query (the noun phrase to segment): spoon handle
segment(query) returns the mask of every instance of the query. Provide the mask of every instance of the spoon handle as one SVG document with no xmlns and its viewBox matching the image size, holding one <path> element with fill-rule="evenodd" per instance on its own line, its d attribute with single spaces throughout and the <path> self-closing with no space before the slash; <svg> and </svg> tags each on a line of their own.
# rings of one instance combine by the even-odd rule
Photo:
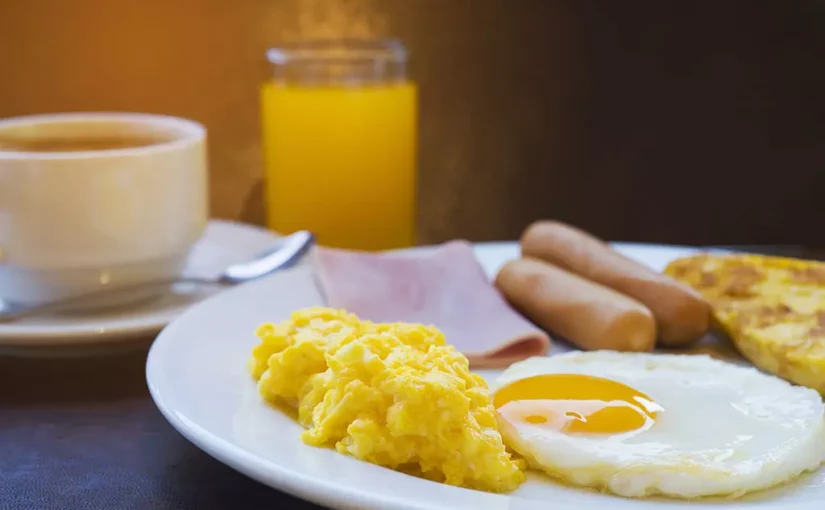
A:
<svg viewBox="0 0 825 510">
<path fill-rule="evenodd" d="M 314 236 L 311 232 L 302 230 L 281 238 L 276 244 L 248 262 L 232 265 L 225 269 L 220 278 L 223 283 L 239 283 L 255 279 L 277 270 L 289 267 L 302 257 L 307 250 L 314 244 Z"/>
<path fill-rule="evenodd" d="M 142 298 L 141 293 L 149 297 L 153 291 L 179 283 L 190 283 L 212 285 L 232 285 L 256 279 L 277 270 L 292 266 L 314 243 L 314 235 L 307 231 L 299 231 L 280 239 L 273 246 L 250 261 L 232 265 L 225 269 L 218 278 L 188 277 L 184 276 L 172 279 L 162 280 L 100 290 L 79 296 L 37 305 L 0 310 L 0 323 L 9 322 L 27 317 L 66 311 L 71 309 L 90 308 L 94 305 L 114 301 L 119 298 L 135 296 L 135 300 Z"/>
<path fill-rule="evenodd" d="M 222 285 L 228 283 L 220 280 L 194 277 L 180 277 L 172 279 L 153 281 L 121 287 L 110 288 L 92 292 L 78 296 L 37 305 L 16 307 L 12 307 L 4 311 L 0 311 L 0 323 L 9 322 L 33 316 L 56 313 L 89 307 L 96 304 L 109 302 L 121 299 L 127 296 L 134 295 L 135 302 L 142 298 L 141 294 L 146 294 L 145 298 L 153 295 L 156 290 L 178 283 L 189 283 L 215 285 Z"/>
</svg>

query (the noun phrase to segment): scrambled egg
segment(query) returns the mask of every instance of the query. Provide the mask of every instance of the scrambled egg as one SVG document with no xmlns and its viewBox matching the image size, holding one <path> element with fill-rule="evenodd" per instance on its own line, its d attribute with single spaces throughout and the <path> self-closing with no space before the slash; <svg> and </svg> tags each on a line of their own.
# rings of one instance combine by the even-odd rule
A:
<svg viewBox="0 0 825 510">
<path fill-rule="evenodd" d="M 285 404 L 298 410 L 298 421 L 308 429 L 302 433 L 303 442 L 315 446 L 334 446 L 337 451 L 370 462 L 452 485 L 497 492 L 512 491 L 524 480 L 522 461 L 513 460 L 502 443 L 486 381 L 470 372 L 467 358 L 445 342 L 443 334 L 435 327 L 406 323 L 379 324 L 361 320 L 356 316 L 341 310 L 315 307 L 296 312 L 279 324 L 264 324 L 256 331 L 261 343 L 254 348 L 249 367 L 264 400 L 274 404 Z"/>
</svg>

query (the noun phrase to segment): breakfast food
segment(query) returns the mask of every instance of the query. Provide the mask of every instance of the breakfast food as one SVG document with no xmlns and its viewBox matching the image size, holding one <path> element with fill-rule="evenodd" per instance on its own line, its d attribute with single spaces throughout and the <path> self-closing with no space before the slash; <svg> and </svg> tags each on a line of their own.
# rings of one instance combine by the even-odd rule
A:
<svg viewBox="0 0 825 510">
<path fill-rule="evenodd" d="M 818 468 L 825 458 L 825 407 L 816 391 L 794 385 L 748 367 L 737 366 L 703 356 L 611 352 L 572 352 L 550 357 L 534 357 L 507 368 L 494 385 L 494 403 L 499 413 L 500 429 L 507 445 L 523 456 L 529 465 L 570 483 L 630 497 L 657 495 L 686 498 L 716 495 L 738 496 L 785 482 L 806 471 Z"/>
<path fill-rule="evenodd" d="M 495 284 L 513 305 L 533 321 L 584 349 L 609 349 L 627 351 L 648 351 L 653 349 L 656 337 L 656 325 L 651 312 L 635 300 L 549 264 L 530 258 L 509 261 L 500 270 L 496 278 Z"/>
<path fill-rule="evenodd" d="M 549 338 L 546 334 L 512 309 L 491 284 L 475 256 L 471 244 L 461 241 L 453 241 L 432 249 L 424 250 L 372 253 L 317 247 L 312 257 L 317 281 L 329 307 L 345 309 L 363 319 L 379 322 L 403 321 L 437 325 L 455 347 L 467 357 L 474 368 L 507 366 L 515 361 L 546 353 L 549 347 Z"/>
<path fill-rule="evenodd" d="M 739 351 L 759 368 L 798 384 L 813 388 L 825 395 L 825 263 L 759 255 L 714 255 L 704 254 L 674 261 L 665 269 L 666 273 L 696 288 L 712 303 L 715 322 L 729 335 Z"/>
<path fill-rule="evenodd" d="M 631 297 L 645 305 L 653 314 L 656 320 L 659 341 L 666 346 L 685 345 L 701 337 L 708 329 L 710 318 L 710 308 L 707 302 L 695 291 L 665 275 L 651 270 L 619 254 L 602 241 L 591 235 L 573 227 L 555 221 L 542 221 L 532 224 L 521 237 L 521 249 L 524 256 L 541 259 Z"/>
<path fill-rule="evenodd" d="M 303 442 L 315 446 L 332 446 L 339 452 L 373 463 L 454 485 L 497 492 L 514 490 L 525 479 L 521 467 L 506 451 L 499 433 L 487 385 L 481 377 L 470 373 L 468 359 L 445 342 L 444 335 L 435 327 L 406 323 L 379 324 L 360 320 L 356 315 L 339 310 L 316 307 L 294 312 L 289 319 L 277 324 L 263 324 L 256 333 L 262 342 L 254 348 L 249 368 L 258 385 L 261 396 L 270 403 L 286 405 L 297 410 L 299 422 L 307 429 L 302 435 Z"/>
</svg>

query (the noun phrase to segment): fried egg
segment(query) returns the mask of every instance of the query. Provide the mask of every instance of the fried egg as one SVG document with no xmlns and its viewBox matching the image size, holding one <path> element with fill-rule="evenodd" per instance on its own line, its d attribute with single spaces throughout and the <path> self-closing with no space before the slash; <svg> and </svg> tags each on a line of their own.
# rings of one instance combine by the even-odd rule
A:
<svg viewBox="0 0 825 510">
<path fill-rule="evenodd" d="M 657 495 L 685 498 L 719 495 L 737 496 L 785 482 L 806 471 L 818 468 L 825 459 L 825 407 L 817 391 L 793 385 L 749 367 L 737 366 L 705 356 L 594 351 L 531 358 L 511 366 L 495 381 L 493 399 L 504 443 L 526 459 L 530 466 L 571 484 L 603 490 L 630 498 Z"/>
</svg>

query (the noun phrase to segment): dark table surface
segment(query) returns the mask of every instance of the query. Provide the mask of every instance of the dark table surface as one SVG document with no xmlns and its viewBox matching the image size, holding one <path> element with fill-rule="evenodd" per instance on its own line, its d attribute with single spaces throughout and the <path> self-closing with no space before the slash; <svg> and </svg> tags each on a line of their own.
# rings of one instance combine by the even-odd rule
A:
<svg viewBox="0 0 825 510">
<path fill-rule="evenodd" d="M 166 422 L 150 398 L 144 373 L 147 345 L 132 345 L 81 357 L 0 357 L 0 509 L 67 509 L 126 509 L 156 510 L 175 509 L 272 508 L 317 509 L 321 507 L 302 501 L 251 480 L 218 462 L 192 445 Z"/>
<path fill-rule="evenodd" d="M 230 508 L 288 508 L 305 510 L 322 508 L 302 501 L 253 481 L 218 462 L 189 443 L 166 422 L 151 400 L 145 380 L 144 369 L 150 338 L 89 354 L 66 349 L 56 354 L 33 351 L 0 354 L 0 509 L 123 509 L 183 509 L 204 510 Z M 825 259 L 825 251 L 788 248 L 755 247 L 748 250 Z"/>
</svg>

